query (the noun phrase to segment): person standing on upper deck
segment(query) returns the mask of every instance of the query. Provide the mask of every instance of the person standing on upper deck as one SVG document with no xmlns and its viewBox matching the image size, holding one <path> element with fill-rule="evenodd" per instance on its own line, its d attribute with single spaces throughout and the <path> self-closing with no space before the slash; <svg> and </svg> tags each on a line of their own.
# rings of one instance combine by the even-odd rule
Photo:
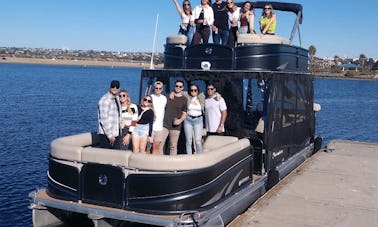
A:
<svg viewBox="0 0 378 227">
<path fill-rule="evenodd" d="M 218 95 L 217 94 L 216 88 L 213 83 L 209 83 L 207 86 L 207 90 L 208 98 L 206 98 L 205 103 L 205 116 L 207 135 L 223 135 L 225 130 L 224 126 L 227 116 L 227 107 L 224 99 Z"/>
<path fill-rule="evenodd" d="M 98 128 L 99 142 L 99 146 L 103 148 L 111 148 L 118 149 L 119 147 L 118 141 L 120 141 L 116 138 L 120 135 L 121 125 L 121 114 L 120 103 L 117 95 L 119 91 L 120 87 L 120 83 L 117 79 L 110 82 L 110 87 L 108 92 L 102 96 L 98 103 Z"/>
<path fill-rule="evenodd" d="M 271 4 L 266 4 L 263 11 L 262 16 L 259 21 L 260 25 L 260 30 L 262 35 L 266 34 L 269 35 L 275 35 L 276 23 L 276 15 L 273 10 L 273 8 Z"/>
<path fill-rule="evenodd" d="M 242 34 L 250 33 L 252 34 L 256 34 L 255 30 L 254 29 L 254 13 L 253 6 L 250 1 L 246 1 L 243 5 L 243 9 L 241 14 L 240 17 L 240 22 L 239 33 Z"/>
<path fill-rule="evenodd" d="M 194 21 L 189 21 L 192 16 L 192 11 L 191 4 L 189 0 L 184 0 L 182 4 L 182 9 L 177 1 L 178 0 L 173 0 L 174 3 L 179 14 L 181 18 L 181 22 L 179 30 L 179 34 L 185 35 L 187 38 L 187 45 L 189 45 L 192 43 L 195 27 Z"/>
<path fill-rule="evenodd" d="M 201 39 L 203 44 L 207 44 L 210 36 L 210 25 L 211 27 L 214 21 L 214 15 L 213 10 L 211 6 L 211 0 L 201 0 L 201 5 L 195 7 L 193 11 L 193 16 L 191 20 L 192 21 L 196 24 L 196 30 L 193 37 L 192 44 L 197 44 L 201 43 Z"/>
<path fill-rule="evenodd" d="M 236 5 L 233 0 L 227 0 L 227 6 L 229 10 L 228 14 L 230 26 L 230 30 L 229 43 L 231 47 L 234 47 L 237 41 L 237 34 L 239 23 L 240 16 L 241 12 L 241 8 Z"/>
<path fill-rule="evenodd" d="M 163 123 L 163 127 L 162 146 L 164 147 L 166 140 L 169 134 L 170 142 L 170 155 L 177 155 L 177 147 L 178 141 L 180 134 L 183 121 L 187 118 L 187 99 L 182 93 L 184 85 L 184 82 L 180 80 L 175 81 L 174 96 L 173 100 L 168 98 L 165 113 Z"/>
<path fill-rule="evenodd" d="M 154 154 L 158 154 L 162 155 L 164 154 L 163 149 L 163 123 L 166 105 L 167 104 L 167 100 L 166 96 L 162 94 L 163 90 L 163 82 L 157 80 L 154 84 L 154 94 L 151 94 L 151 96 L 153 103 L 155 115 L 155 119 L 153 125 L 152 137 L 153 141 L 152 152 Z"/>
<path fill-rule="evenodd" d="M 212 32 L 213 42 L 214 44 L 218 44 L 227 45 L 228 43 L 229 36 L 228 17 L 228 11 L 226 2 L 225 2 L 221 0 L 217 0 L 212 4 L 212 8 L 214 13 L 214 22 L 212 26 Z"/>
</svg>

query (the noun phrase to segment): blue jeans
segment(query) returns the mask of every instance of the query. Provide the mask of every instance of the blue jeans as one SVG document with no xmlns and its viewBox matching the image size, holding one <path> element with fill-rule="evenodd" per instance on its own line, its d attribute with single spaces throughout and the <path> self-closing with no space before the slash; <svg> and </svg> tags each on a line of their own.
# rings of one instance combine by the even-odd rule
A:
<svg viewBox="0 0 378 227">
<path fill-rule="evenodd" d="M 218 33 L 216 35 L 214 31 L 212 34 L 213 38 L 213 43 L 216 44 L 228 45 L 229 34 L 229 30 L 226 30 L 218 29 Z"/>
<path fill-rule="evenodd" d="M 196 149 L 196 153 L 201 153 L 202 151 L 202 141 L 203 121 L 203 117 L 191 118 L 189 115 L 184 122 L 184 128 L 186 139 L 186 150 L 187 154 L 193 154 L 192 150 L 193 134 L 194 134 L 195 143 Z"/>
<path fill-rule="evenodd" d="M 180 25 L 179 34 L 186 35 L 187 37 L 187 44 L 186 44 L 187 46 L 191 45 L 195 30 L 195 27 L 193 26 L 189 26 L 188 25 L 187 30 L 182 29 Z"/>
</svg>

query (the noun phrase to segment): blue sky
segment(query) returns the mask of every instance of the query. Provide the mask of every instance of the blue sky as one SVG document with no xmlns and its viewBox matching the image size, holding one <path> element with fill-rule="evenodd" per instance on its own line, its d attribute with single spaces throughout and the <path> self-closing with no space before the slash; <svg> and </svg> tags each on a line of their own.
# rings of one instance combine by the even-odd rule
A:
<svg viewBox="0 0 378 227">
<path fill-rule="evenodd" d="M 180 19 L 173 4 L 172 0 L 147 0 L 143 1 L 117 0 L 108 1 L 100 0 L 65 0 L 61 1 L 41 0 L 5 0 L 0 3 L 1 14 L 0 27 L 0 47 L 68 48 L 78 50 L 140 51 L 152 51 L 156 17 L 159 13 L 158 31 L 155 51 L 163 52 L 166 35 L 177 34 Z M 300 29 L 303 47 L 307 48 L 313 44 L 317 49 L 316 55 L 320 57 L 332 57 L 336 55 L 340 56 L 357 57 L 362 53 L 369 57 L 378 58 L 378 50 L 377 46 L 378 34 L 376 27 L 378 20 L 378 1 L 372 0 L 351 1 L 339 0 L 305 0 L 301 1 L 282 1 L 299 3 L 303 5 L 304 11 L 303 23 Z M 279 14 L 276 34 L 289 37 L 295 19 L 293 14 L 286 16 Z M 192 0 L 192 6 L 198 5 L 201 0 Z M 256 15 L 260 16 L 261 12 L 257 10 Z M 299 44 L 296 38 L 294 44 Z"/>
</svg>

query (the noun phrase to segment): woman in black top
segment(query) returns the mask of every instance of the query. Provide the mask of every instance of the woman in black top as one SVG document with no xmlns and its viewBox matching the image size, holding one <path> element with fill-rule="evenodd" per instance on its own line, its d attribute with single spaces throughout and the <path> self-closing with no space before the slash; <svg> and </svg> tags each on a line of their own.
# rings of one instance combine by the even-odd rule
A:
<svg viewBox="0 0 378 227">
<path fill-rule="evenodd" d="M 138 107 L 138 112 L 139 114 L 137 123 L 134 130 L 132 134 L 133 150 L 134 153 L 142 152 L 143 154 L 146 150 L 146 146 L 148 142 L 152 143 L 152 137 L 151 139 L 153 120 L 154 122 L 154 115 L 151 96 L 147 95 L 142 99 L 140 104 Z"/>
</svg>

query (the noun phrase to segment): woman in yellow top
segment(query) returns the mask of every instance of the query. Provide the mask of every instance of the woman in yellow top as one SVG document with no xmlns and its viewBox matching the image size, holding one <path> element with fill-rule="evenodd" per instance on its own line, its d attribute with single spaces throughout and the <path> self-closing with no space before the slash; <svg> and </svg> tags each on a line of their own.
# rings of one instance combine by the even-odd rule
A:
<svg viewBox="0 0 378 227">
<path fill-rule="evenodd" d="M 274 35 L 275 34 L 276 22 L 276 15 L 273 11 L 273 8 L 271 4 L 266 4 L 264 7 L 264 12 L 263 10 L 262 16 L 259 21 L 260 25 L 260 30 L 262 34 Z"/>
</svg>

